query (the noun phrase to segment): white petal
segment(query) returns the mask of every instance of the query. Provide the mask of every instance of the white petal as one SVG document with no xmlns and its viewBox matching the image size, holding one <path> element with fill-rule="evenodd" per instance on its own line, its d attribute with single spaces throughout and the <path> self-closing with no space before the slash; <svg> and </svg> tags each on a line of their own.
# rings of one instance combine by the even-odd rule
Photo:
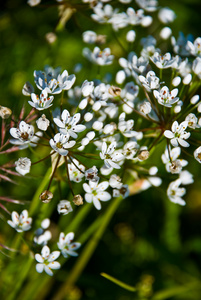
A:
<svg viewBox="0 0 201 300">
<path fill-rule="evenodd" d="M 101 204 L 99 200 L 95 197 L 93 197 L 93 203 L 96 209 L 99 210 L 101 209 Z"/>
<path fill-rule="evenodd" d="M 165 130 L 164 132 L 164 136 L 171 139 L 175 137 L 174 136 L 173 132 L 172 132 L 169 130 Z"/>
<path fill-rule="evenodd" d="M 48 255 L 49 257 L 50 251 L 49 247 L 45 245 L 42 249 L 41 252 L 42 257 L 46 258 Z"/>
<path fill-rule="evenodd" d="M 53 272 L 51 270 L 48 266 L 44 266 L 44 269 L 47 274 L 51 276 L 53 276 Z"/>
<path fill-rule="evenodd" d="M 38 264 L 36 264 L 36 270 L 38 273 L 42 273 L 44 269 L 44 265 L 40 263 Z"/>
<path fill-rule="evenodd" d="M 51 262 L 50 262 L 48 266 L 49 268 L 54 269 L 59 269 L 61 266 L 59 262 L 55 261 Z"/>
<path fill-rule="evenodd" d="M 43 263 L 44 260 L 43 259 L 41 255 L 39 254 L 35 254 L 35 258 L 37 262 L 42 263 Z"/>
</svg>

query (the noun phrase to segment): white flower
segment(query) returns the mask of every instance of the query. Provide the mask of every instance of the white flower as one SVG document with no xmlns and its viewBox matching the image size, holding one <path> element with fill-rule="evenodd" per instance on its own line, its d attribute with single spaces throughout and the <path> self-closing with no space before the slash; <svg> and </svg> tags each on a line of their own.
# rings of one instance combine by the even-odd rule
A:
<svg viewBox="0 0 201 300">
<path fill-rule="evenodd" d="M 92 53 L 89 48 L 84 48 L 83 51 L 83 55 L 92 62 L 99 65 L 108 65 L 112 64 L 114 56 L 115 55 L 111 55 L 111 52 L 110 48 L 106 48 L 102 50 L 101 51 L 99 47 L 95 47 Z"/>
<path fill-rule="evenodd" d="M 176 13 L 175 15 L 174 11 L 167 7 L 163 7 L 165 8 L 162 8 L 159 10 L 158 17 L 161 22 L 165 24 L 172 22 L 173 22 L 176 17 Z"/>
<path fill-rule="evenodd" d="M 14 128 L 14 127 L 10 129 L 10 133 L 14 138 L 15 139 L 10 139 L 10 143 L 16 145 L 18 145 L 20 149 L 24 149 L 28 147 L 29 145 L 33 147 L 35 147 L 38 140 L 40 140 L 38 136 L 43 136 L 41 132 L 37 132 L 36 134 L 37 136 L 34 136 L 34 127 L 31 125 L 23 121 L 21 121 L 19 125 L 19 128 Z"/>
<path fill-rule="evenodd" d="M 94 14 L 91 15 L 92 19 L 98 22 L 99 23 L 104 23 L 108 22 L 109 19 L 118 11 L 117 9 L 113 10 L 113 7 L 110 5 L 108 4 L 104 6 L 100 5 L 97 5 L 93 8 Z"/>
<path fill-rule="evenodd" d="M 96 42 L 97 36 L 97 34 L 93 31 L 90 30 L 83 32 L 82 37 L 84 42 L 87 43 L 92 44 Z"/>
<path fill-rule="evenodd" d="M 128 197 L 130 192 L 127 184 L 124 184 L 126 185 L 122 185 L 120 188 L 116 189 L 113 189 L 113 197 L 119 197 L 121 194 L 123 197 L 124 198 Z"/>
<path fill-rule="evenodd" d="M 36 265 L 36 270 L 38 273 L 42 273 L 44 270 L 48 275 L 53 276 L 52 268 L 53 269 L 59 269 L 60 267 L 60 263 L 56 261 L 55 260 L 59 257 L 60 253 L 60 251 L 53 251 L 51 254 L 49 247 L 45 245 L 42 249 L 41 251 L 41 255 L 39 254 L 35 254 L 35 258 L 38 263 Z"/>
<path fill-rule="evenodd" d="M 201 127 L 197 124 L 198 122 L 198 120 L 196 116 L 194 115 L 196 114 L 191 113 L 190 114 L 186 116 L 185 121 L 189 122 L 188 123 L 188 127 L 193 129 Z"/>
<path fill-rule="evenodd" d="M 173 104 L 179 101 L 179 97 L 176 97 L 178 93 L 178 89 L 176 88 L 171 91 L 168 90 L 170 89 L 166 86 L 164 86 L 160 91 L 154 90 L 153 93 L 155 98 L 157 99 L 158 103 L 164 106 L 168 107 L 172 107 Z"/>
<path fill-rule="evenodd" d="M 110 177 L 109 181 L 109 185 L 113 188 L 117 188 L 118 189 L 122 187 L 123 183 L 121 182 L 121 178 L 117 175 L 116 174 L 112 174 Z"/>
<path fill-rule="evenodd" d="M 163 69 L 172 67 L 176 66 L 176 58 L 172 58 L 170 53 L 165 53 L 164 55 L 160 55 L 160 53 L 159 52 L 155 52 L 153 56 L 151 57 L 150 58 L 155 65 L 160 69 Z"/>
<path fill-rule="evenodd" d="M 92 181 L 97 182 L 99 181 L 99 177 L 97 176 L 98 172 L 98 168 L 97 170 L 96 166 L 93 166 L 93 167 L 85 171 L 85 179 L 88 180 Z"/>
<path fill-rule="evenodd" d="M 108 168 L 112 167 L 116 169 L 120 169 L 121 167 L 116 163 L 124 158 L 123 154 L 120 153 L 115 151 L 116 147 L 116 142 L 112 142 L 108 148 L 106 142 L 103 142 L 102 147 L 102 152 L 100 152 L 100 156 L 102 160 L 103 159 L 106 166 Z"/>
<path fill-rule="evenodd" d="M 74 83 L 76 79 L 75 75 L 74 74 L 70 75 L 69 76 L 67 70 L 64 70 L 63 73 L 58 75 L 57 78 L 57 83 L 59 87 L 59 89 L 64 90 L 69 90 L 72 86 Z M 53 92 L 56 93 L 57 93 L 57 89 Z"/>
<path fill-rule="evenodd" d="M 68 136 L 68 137 L 70 136 L 76 139 L 79 136 L 75 133 L 84 131 L 86 128 L 86 126 L 81 124 L 77 125 L 77 124 L 79 121 L 81 116 L 80 113 L 76 113 L 73 117 L 70 117 L 68 110 L 64 109 L 61 115 L 61 121 L 59 118 L 55 118 L 53 119 L 55 123 L 59 128 L 59 131 L 63 134 Z"/>
<path fill-rule="evenodd" d="M 136 3 L 142 8 L 146 11 L 151 12 L 156 11 L 157 9 L 158 4 L 158 0 L 135 0 Z"/>
<path fill-rule="evenodd" d="M 85 80 L 82 85 L 81 88 L 82 93 L 84 97 L 85 97 L 89 96 L 92 92 L 94 88 L 94 82 L 92 81 L 88 82 L 90 81 Z"/>
<path fill-rule="evenodd" d="M 201 78 L 201 59 L 200 57 L 196 57 L 194 61 L 193 60 L 192 68 L 193 72 L 200 78 Z"/>
<path fill-rule="evenodd" d="M 160 80 L 155 74 L 155 72 L 151 71 L 149 71 L 146 75 L 146 79 L 144 76 L 140 75 L 138 76 L 140 77 L 138 77 L 141 83 L 145 88 L 148 92 L 149 91 L 153 89 L 158 89 L 160 85 Z"/>
<path fill-rule="evenodd" d="M 27 81 L 24 85 L 22 89 L 22 94 L 26 96 L 30 96 L 32 92 L 33 93 L 34 92 L 34 88 L 31 83 Z"/>
<path fill-rule="evenodd" d="M 139 108 L 140 112 L 144 113 L 145 115 L 150 113 L 152 109 L 151 106 L 150 102 L 146 101 L 145 101 L 139 105 Z"/>
<path fill-rule="evenodd" d="M 67 135 L 64 135 L 60 133 L 57 133 L 54 137 L 54 138 L 49 141 L 50 145 L 53 149 L 61 155 L 66 156 L 68 154 L 68 150 L 67 149 L 71 148 L 77 143 L 74 141 L 69 141 L 69 139 Z"/>
<path fill-rule="evenodd" d="M 195 39 L 194 43 L 192 43 L 192 42 L 188 40 L 187 43 L 187 45 L 189 49 L 191 54 L 195 56 L 199 56 L 200 58 L 201 54 L 201 37 L 199 37 Z"/>
<path fill-rule="evenodd" d="M 28 231 L 31 228 L 32 218 L 28 218 L 28 211 L 24 209 L 20 215 L 15 211 L 13 211 L 11 215 L 13 221 L 9 220 L 6 222 L 12 227 L 18 232 Z"/>
<path fill-rule="evenodd" d="M 184 147 L 189 147 L 190 145 L 189 143 L 184 140 L 187 139 L 190 137 L 190 132 L 186 132 L 185 129 L 187 128 L 188 124 L 188 122 L 186 121 L 184 121 L 179 125 L 177 121 L 174 121 L 172 125 L 172 131 L 168 130 L 167 129 L 164 133 L 165 137 L 169 138 L 171 143 L 174 147 L 177 147 L 179 144 Z"/>
<path fill-rule="evenodd" d="M 181 180 L 181 184 L 185 185 L 190 184 L 192 184 L 194 182 L 193 177 L 193 175 L 189 172 L 186 170 L 182 171 L 179 175 L 179 179 Z"/>
<path fill-rule="evenodd" d="M 27 3 L 32 7 L 37 5 L 40 4 L 41 0 L 28 0 Z"/>
<path fill-rule="evenodd" d="M 28 158 L 26 157 L 22 157 L 18 159 L 19 160 L 15 162 L 16 170 L 19 174 L 24 175 L 30 172 L 31 162 L 32 161 Z"/>
<path fill-rule="evenodd" d="M 53 96 L 49 96 L 48 98 L 48 94 L 46 89 L 45 89 L 41 91 L 40 97 L 34 93 L 31 93 L 31 100 L 33 101 L 28 101 L 29 104 L 33 107 L 38 110 L 43 110 L 48 108 L 52 106 L 52 102 L 54 98 Z"/>
<path fill-rule="evenodd" d="M 126 159 L 133 159 L 133 158 L 137 152 L 139 148 L 139 144 L 138 146 L 137 142 L 133 141 L 130 141 L 126 143 L 123 148 L 123 155 L 124 155 Z"/>
<path fill-rule="evenodd" d="M 134 30 L 129 30 L 131 31 L 128 31 L 126 36 L 126 40 L 131 43 L 135 41 L 136 34 Z"/>
<path fill-rule="evenodd" d="M 163 162 L 166 166 L 166 168 L 167 172 L 171 172 L 171 174 L 173 170 L 171 171 L 171 167 L 173 168 L 172 162 L 179 161 L 179 162 L 181 166 L 182 167 L 186 166 L 188 163 L 189 162 L 183 159 L 178 159 L 178 156 L 179 158 L 181 152 L 181 148 L 180 147 L 176 147 L 172 149 L 168 149 L 171 150 L 168 152 L 167 146 L 163 155 L 162 153 L 162 157 L 161 157 Z M 170 158 L 169 156 L 170 153 Z"/>
<path fill-rule="evenodd" d="M 70 180 L 76 182 L 80 182 L 84 176 L 85 167 L 81 164 L 79 164 L 79 162 L 75 159 L 74 158 L 72 163 L 68 165 L 69 171 Z"/>
<path fill-rule="evenodd" d="M 66 258 L 67 258 L 69 254 L 69 256 L 78 256 L 78 253 L 75 252 L 75 250 L 79 249 L 81 245 L 81 243 L 76 242 L 72 242 L 74 238 L 74 233 L 72 232 L 68 233 L 65 237 L 65 234 L 62 232 L 61 231 L 59 238 L 59 242 L 57 243 L 58 247 L 61 251 L 62 255 Z"/>
<path fill-rule="evenodd" d="M 125 113 L 121 113 L 119 117 L 119 121 L 118 126 L 119 131 L 126 137 L 135 137 L 137 134 L 137 132 L 132 130 L 134 125 L 134 121 L 133 119 L 126 121 L 125 118 L 126 117 Z"/>
<path fill-rule="evenodd" d="M 70 201 L 65 200 L 61 200 L 58 204 L 57 206 L 57 210 L 59 214 L 63 214 L 64 215 L 68 214 L 68 213 L 73 211 Z"/>
<path fill-rule="evenodd" d="M 200 164 L 201 162 L 201 146 L 197 148 L 194 152 L 194 157 Z"/>
<path fill-rule="evenodd" d="M 44 230 L 47 229 L 49 227 L 50 223 L 50 219 L 47 218 L 45 219 L 41 222 L 41 227 L 36 230 L 35 234 L 34 239 L 33 239 L 36 244 L 41 245 L 43 246 L 47 244 L 47 242 L 51 239 L 52 235 L 50 231 L 48 230 Z"/>
<path fill-rule="evenodd" d="M 168 197 L 171 202 L 176 203 L 182 205 L 182 206 L 186 204 L 184 200 L 181 198 L 186 192 L 185 188 L 181 188 L 179 187 L 181 183 L 181 179 L 177 179 L 177 180 L 170 183 L 167 190 L 167 195 Z"/>
<path fill-rule="evenodd" d="M 160 32 L 160 37 L 165 40 L 166 40 L 171 36 L 172 32 L 171 28 L 169 27 L 164 27 Z"/>
<path fill-rule="evenodd" d="M 21 121 L 19 124 L 19 128 L 11 128 L 10 130 L 10 134 L 16 139 L 23 143 L 27 143 L 32 137 L 33 139 L 34 133 L 34 127 L 32 125 L 25 123 L 27 122 Z"/>
<path fill-rule="evenodd" d="M 111 195 L 107 192 L 105 191 L 108 187 L 109 186 L 109 182 L 106 181 L 102 182 L 99 185 L 97 182 L 89 181 L 89 184 L 85 183 L 83 184 L 83 188 L 85 191 L 86 192 L 85 197 L 86 202 L 91 203 L 93 202 L 94 206 L 99 210 L 101 209 L 101 205 L 100 201 L 107 201 L 111 199 Z"/>
<path fill-rule="evenodd" d="M 46 117 L 44 113 L 38 120 L 36 120 L 37 127 L 41 130 L 46 131 L 49 125 L 50 125 L 50 122 Z"/>
</svg>

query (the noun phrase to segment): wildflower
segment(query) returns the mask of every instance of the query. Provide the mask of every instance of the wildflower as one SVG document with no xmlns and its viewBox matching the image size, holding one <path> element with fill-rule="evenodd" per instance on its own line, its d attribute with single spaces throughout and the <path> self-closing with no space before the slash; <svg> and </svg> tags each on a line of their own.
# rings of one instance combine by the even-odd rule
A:
<svg viewBox="0 0 201 300">
<path fill-rule="evenodd" d="M 32 218 L 29 218 L 28 215 L 28 211 L 24 209 L 20 215 L 15 211 L 13 211 L 11 215 L 13 221 L 9 220 L 6 222 L 12 227 L 18 232 L 28 231 L 31 228 Z"/>
<path fill-rule="evenodd" d="M 31 83 L 27 81 L 24 85 L 22 89 L 22 94 L 26 96 L 30 96 L 32 92 L 33 94 L 34 92 L 34 88 Z"/>
<path fill-rule="evenodd" d="M 65 200 L 61 200 L 58 204 L 57 206 L 57 210 L 59 214 L 63 214 L 64 215 L 68 214 L 68 213 L 73 211 L 70 201 Z"/>
<path fill-rule="evenodd" d="M 165 137 L 170 139 L 170 143 L 175 147 L 177 147 L 179 144 L 184 147 L 189 147 L 190 145 L 189 143 L 184 140 L 188 139 L 190 137 L 190 133 L 185 131 L 188 125 L 188 122 L 186 121 L 184 121 L 179 125 L 177 121 L 174 121 L 172 125 L 172 131 L 166 129 L 164 133 Z"/>
<path fill-rule="evenodd" d="M 38 263 L 36 265 L 36 270 L 38 273 L 42 273 L 44 270 L 48 275 L 53 276 L 53 274 L 52 270 L 59 269 L 60 267 L 60 263 L 56 261 L 55 260 L 59 257 L 60 253 L 60 251 L 53 251 L 51 254 L 49 247 L 46 245 L 42 247 L 41 254 L 35 254 L 35 258 Z"/>
<path fill-rule="evenodd" d="M 46 131 L 50 124 L 50 121 L 46 118 L 45 114 L 41 114 L 43 115 L 37 120 L 36 121 L 37 127 L 41 130 Z"/>
<path fill-rule="evenodd" d="M 197 148 L 194 152 L 194 157 L 200 164 L 201 162 L 201 146 Z"/>
<path fill-rule="evenodd" d="M 176 15 L 174 11 L 167 7 L 163 7 L 165 8 L 162 8 L 159 10 L 158 17 L 161 22 L 165 24 L 172 22 L 173 22 L 176 17 Z"/>
<path fill-rule="evenodd" d="M 11 109 L 7 107 L 1 106 L 0 104 L 0 117 L 3 119 L 8 119 L 12 113 Z"/>
<path fill-rule="evenodd" d="M 196 116 L 194 115 L 196 114 L 191 113 L 187 115 L 185 119 L 185 121 L 189 122 L 188 123 L 188 127 L 193 129 L 201 127 L 197 124 L 198 122 L 198 120 Z"/>
<path fill-rule="evenodd" d="M 94 206 L 99 210 L 101 209 L 101 205 L 100 201 L 107 201 L 111 199 L 111 195 L 107 192 L 105 191 L 108 187 L 109 186 L 109 182 L 106 181 L 102 182 L 99 184 L 96 182 L 89 181 L 89 184 L 85 183 L 84 182 L 83 187 L 85 191 L 86 192 L 85 197 L 86 202 L 91 203 L 93 202 Z"/>
<path fill-rule="evenodd" d="M 177 179 L 169 184 L 167 191 L 167 195 L 170 201 L 178 204 L 182 205 L 182 206 L 186 204 L 184 200 L 181 198 L 186 192 L 185 188 L 181 188 L 179 187 L 181 183 L 181 179 Z"/>
<path fill-rule="evenodd" d="M 83 55 L 92 62 L 99 65 L 108 65 L 112 64 L 114 56 L 115 55 L 111 55 L 111 52 L 110 48 L 106 48 L 102 50 L 101 51 L 99 47 L 95 47 L 92 53 L 89 48 L 84 48 L 83 51 Z"/>
<path fill-rule="evenodd" d="M 83 197 L 82 196 L 78 194 L 79 195 L 75 195 L 73 198 L 73 203 L 77 206 L 83 205 Z"/>
<path fill-rule="evenodd" d="M 124 198 L 128 197 L 130 192 L 127 184 L 126 184 L 124 185 L 123 185 L 119 188 L 113 189 L 113 197 L 119 197 L 120 195 L 124 197 L 122 198 Z"/>
<path fill-rule="evenodd" d="M 65 156 L 68 154 L 68 150 L 67 149 L 71 148 L 77 143 L 74 141 L 69 141 L 69 140 L 68 136 L 61 133 L 57 133 L 54 137 L 54 138 L 49 141 L 50 145 L 53 149 L 54 150 L 60 154 L 60 155 Z"/>
<path fill-rule="evenodd" d="M 23 158 L 19 158 L 18 161 L 15 162 L 16 168 L 15 168 L 18 173 L 22 175 L 24 175 L 30 172 L 31 162 L 31 160 L 30 159 L 26 157 L 21 157 Z"/>
<path fill-rule="evenodd" d="M 139 108 L 140 112 L 144 113 L 145 115 L 150 113 L 152 109 L 151 106 L 151 104 L 147 101 L 145 101 L 139 105 Z"/>
<path fill-rule="evenodd" d="M 47 190 L 45 190 L 45 191 L 41 193 L 39 197 L 42 202 L 44 203 L 48 203 L 52 200 L 53 196 L 53 193 Z"/>
<path fill-rule="evenodd" d="M 43 246 L 47 244 L 47 242 L 51 239 L 52 235 L 50 231 L 48 230 L 44 230 L 47 229 L 49 227 L 50 223 L 50 219 L 47 218 L 45 219 L 41 222 L 41 227 L 36 230 L 35 234 L 34 239 L 33 239 L 36 244 L 41 245 Z"/>
<path fill-rule="evenodd" d="M 91 168 L 86 170 L 85 172 L 85 176 L 86 180 L 91 180 L 89 181 L 97 182 L 99 181 L 99 177 L 97 176 L 98 172 L 98 168 L 97 170 L 96 166 L 94 166 Z"/>
<path fill-rule="evenodd" d="M 165 150 L 165 151 L 161 158 L 163 162 L 166 166 L 166 168 L 167 172 L 176 173 L 180 173 L 181 169 L 188 164 L 188 161 L 187 161 L 183 159 L 178 159 L 181 153 L 181 149 L 180 147 L 176 147 L 172 149 L 169 148 L 169 152 L 167 146 Z M 176 168 L 176 171 L 175 168 L 177 166 L 180 168 Z M 170 171 L 172 170 L 173 172 Z M 170 154 L 170 158 L 169 156 Z"/>
<path fill-rule="evenodd" d="M 187 43 L 190 53 L 195 56 L 199 56 L 200 58 L 201 54 L 201 37 L 199 37 L 195 39 L 194 43 L 192 43 L 192 42 L 188 40 Z"/>
<path fill-rule="evenodd" d="M 19 128 L 14 128 L 13 126 L 10 130 L 10 134 L 14 137 L 14 139 L 10 139 L 10 143 L 16 145 L 18 145 L 20 149 L 24 149 L 28 147 L 29 145 L 33 147 L 35 147 L 39 138 L 38 136 L 40 136 L 43 134 L 40 132 L 36 132 L 37 136 L 34 136 L 34 127 L 31 125 L 23 121 L 22 120 L 19 124 Z"/>
<path fill-rule="evenodd" d="M 34 93 L 31 93 L 31 100 L 33 101 L 28 101 L 29 104 L 33 107 L 38 110 L 43 110 L 48 108 L 52 106 L 52 103 L 54 99 L 53 95 L 48 97 L 47 89 L 42 90 L 40 97 Z"/>
<path fill-rule="evenodd" d="M 164 54 L 165 55 L 160 55 L 160 53 L 159 52 L 155 52 L 153 56 L 151 57 L 150 58 L 153 63 L 160 69 L 164 69 L 173 67 L 174 65 L 175 67 L 176 59 L 177 58 L 172 58 L 170 53 L 169 52 Z"/>
<path fill-rule="evenodd" d="M 40 4 L 41 0 L 28 0 L 27 3 L 32 7 L 37 5 Z"/>
<path fill-rule="evenodd" d="M 117 189 L 122 188 L 120 187 L 124 184 L 121 182 L 121 179 L 118 175 L 114 174 L 113 173 L 110 177 L 109 181 L 109 185 L 113 188 L 119 188 Z"/>
<path fill-rule="evenodd" d="M 72 232 L 68 233 L 65 237 L 65 234 L 62 232 L 61 231 L 59 238 L 59 242 L 57 243 L 58 247 L 61 251 L 62 255 L 66 258 L 67 258 L 69 254 L 69 256 L 78 256 L 78 253 L 75 252 L 75 250 L 79 249 L 81 245 L 81 243 L 76 242 L 72 242 L 74 238 L 74 233 Z"/>
<path fill-rule="evenodd" d="M 157 99 L 158 103 L 166 107 L 172 107 L 172 105 L 179 101 L 179 97 L 176 97 L 178 93 L 178 89 L 176 88 L 171 91 L 170 92 L 167 86 L 164 86 L 160 91 L 160 92 L 156 90 L 153 91 L 154 97 Z"/>
<path fill-rule="evenodd" d="M 116 169 L 120 169 L 120 166 L 116 163 L 124 158 L 123 154 L 119 153 L 120 152 L 115 152 L 116 146 L 116 142 L 112 142 L 108 148 L 106 142 L 103 142 L 102 147 L 102 152 L 100 154 L 101 159 L 103 159 L 106 166 L 108 168 L 112 167 Z"/>
<path fill-rule="evenodd" d="M 138 77 L 141 83 L 145 88 L 148 92 L 149 91 L 153 89 L 158 89 L 160 85 L 160 80 L 155 74 L 155 72 L 151 71 L 149 71 L 146 75 L 146 79 L 144 76 L 140 75 L 138 76 L 140 77 Z"/>
<path fill-rule="evenodd" d="M 79 162 L 75 159 L 73 159 L 73 161 L 69 166 L 69 172 L 70 180 L 76 182 L 80 182 L 84 176 L 85 167 L 81 164 L 79 164 Z"/>
<path fill-rule="evenodd" d="M 77 132 L 81 132 L 85 130 L 86 128 L 86 126 L 85 125 L 77 124 L 79 121 L 81 116 L 80 113 L 75 114 L 73 117 L 70 117 L 70 113 L 66 109 L 62 111 L 61 118 L 62 119 L 56 118 L 53 119 L 56 125 L 59 127 L 60 133 L 67 136 L 67 137 L 71 137 L 70 136 L 76 139 L 78 137 Z"/>
</svg>

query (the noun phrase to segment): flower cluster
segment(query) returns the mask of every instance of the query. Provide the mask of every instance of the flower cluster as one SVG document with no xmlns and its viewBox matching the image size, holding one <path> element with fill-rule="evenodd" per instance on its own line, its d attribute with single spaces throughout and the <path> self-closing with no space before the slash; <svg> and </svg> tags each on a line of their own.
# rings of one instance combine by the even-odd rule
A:
<svg viewBox="0 0 201 300">
<path fill-rule="evenodd" d="M 34 174 L 32 166 L 51 158 L 52 170 L 46 190 L 41 193 L 40 198 L 46 204 L 54 197 L 52 187 L 56 181 L 70 191 L 67 200 L 62 200 L 61 195 L 57 205 L 57 211 L 62 217 L 73 211 L 76 206 L 93 204 L 97 210 L 103 209 L 107 201 L 113 201 L 114 197 L 128 197 L 130 193 L 129 185 L 140 182 L 136 193 L 153 186 L 157 187 L 162 184 L 163 177 L 168 178 L 166 183 L 167 196 L 170 201 L 185 206 L 184 196 L 187 190 L 182 186 L 193 183 L 193 175 L 183 168 L 188 165 L 188 155 L 201 164 L 201 151 L 200 140 L 197 136 L 201 126 L 201 104 L 197 91 L 201 84 L 201 37 L 197 38 L 193 41 L 181 35 L 176 39 L 167 25 L 175 20 L 175 14 L 171 9 L 158 7 L 158 1 L 136 0 L 134 5 L 128 0 L 118 0 L 128 6 L 124 12 L 103 1 L 82 1 L 91 8 L 91 19 L 101 26 L 110 26 L 123 40 L 116 38 L 122 50 L 116 52 L 112 44 L 107 45 L 107 36 L 88 30 L 82 34 L 83 42 L 90 45 L 97 44 L 93 49 L 84 47 L 82 51 L 84 63 L 101 70 L 95 79 L 89 73 L 88 78 L 81 79 L 73 74 L 69 75 L 68 71 L 47 66 L 42 70 L 35 70 L 33 74 L 34 85 L 26 81 L 22 89 L 23 96 L 30 107 L 30 111 L 27 115 L 11 121 L 9 143 L 18 150 L 35 147 L 40 159 L 32 161 L 27 155 L 16 160 L 14 167 L 19 174 L 24 176 L 30 172 Z M 73 242 L 74 234 L 61 232 L 57 245 L 59 250 L 51 253 L 47 244 L 51 238 L 51 233 L 45 221 L 35 235 L 34 243 L 43 247 L 40 254 L 34 255 L 37 262 L 36 269 L 39 273 L 44 271 L 49 275 L 53 275 L 52 269 L 60 269 L 60 264 L 56 260 L 61 253 L 65 258 L 69 255 L 77 256 L 76 250 L 80 247 L 81 243 Z M 8 224 L 19 232 L 27 231 L 31 228 L 32 218 L 28 218 L 28 210 L 23 210 L 20 216 L 14 210 Z M 153 36 L 148 34 L 141 39 L 136 30 L 140 26 L 145 32 L 147 27 L 151 27 L 154 19 L 151 15 L 157 11 L 161 31 Z M 172 45 L 172 51 L 162 53 L 159 47 L 161 40 L 165 42 L 168 38 Z M 112 66 L 116 73 L 110 74 L 105 72 L 100 81 L 102 69 Z M 162 161 L 156 166 L 153 159 L 160 154 Z M 28 0 L 29 5 L 33 6 L 41 2 Z M 140 40 L 137 47 L 132 46 L 136 39 Z"/>
</svg>

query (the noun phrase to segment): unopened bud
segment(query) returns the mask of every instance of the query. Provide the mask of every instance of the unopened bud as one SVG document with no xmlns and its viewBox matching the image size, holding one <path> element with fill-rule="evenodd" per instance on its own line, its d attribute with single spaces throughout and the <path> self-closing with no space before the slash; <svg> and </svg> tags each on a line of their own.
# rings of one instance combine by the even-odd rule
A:
<svg viewBox="0 0 201 300">
<path fill-rule="evenodd" d="M 73 199 L 74 204 L 78 206 L 83 205 L 83 197 L 82 196 L 78 194 L 79 195 L 75 195 Z"/>
<path fill-rule="evenodd" d="M 96 43 L 100 44 L 104 44 L 106 41 L 106 36 L 104 35 L 97 35 L 96 39 Z"/>
<path fill-rule="evenodd" d="M 169 168 L 171 173 L 174 174 L 179 174 L 182 169 L 182 166 L 180 160 L 175 160 L 177 161 L 172 161 L 172 162 Z"/>
<path fill-rule="evenodd" d="M 0 106 L 0 116 L 2 119 L 6 119 L 9 118 L 12 113 L 11 109 L 8 108 L 3 106 Z"/>
<path fill-rule="evenodd" d="M 57 38 L 56 34 L 52 32 L 48 32 L 50 33 L 46 33 L 45 37 L 48 43 L 51 44 L 55 42 Z"/>
<path fill-rule="evenodd" d="M 45 191 L 41 193 L 39 197 L 42 202 L 45 203 L 49 203 L 53 197 L 53 193 L 49 192 L 51 191 L 46 190 Z"/>
<path fill-rule="evenodd" d="M 121 92 L 121 88 L 114 86 L 110 86 L 109 90 L 107 91 L 113 96 L 120 96 Z"/>
<path fill-rule="evenodd" d="M 139 152 L 138 157 L 140 160 L 147 160 L 149 157 L 149 151 L 147 150 L 143 150 Z"/>
</svg>

